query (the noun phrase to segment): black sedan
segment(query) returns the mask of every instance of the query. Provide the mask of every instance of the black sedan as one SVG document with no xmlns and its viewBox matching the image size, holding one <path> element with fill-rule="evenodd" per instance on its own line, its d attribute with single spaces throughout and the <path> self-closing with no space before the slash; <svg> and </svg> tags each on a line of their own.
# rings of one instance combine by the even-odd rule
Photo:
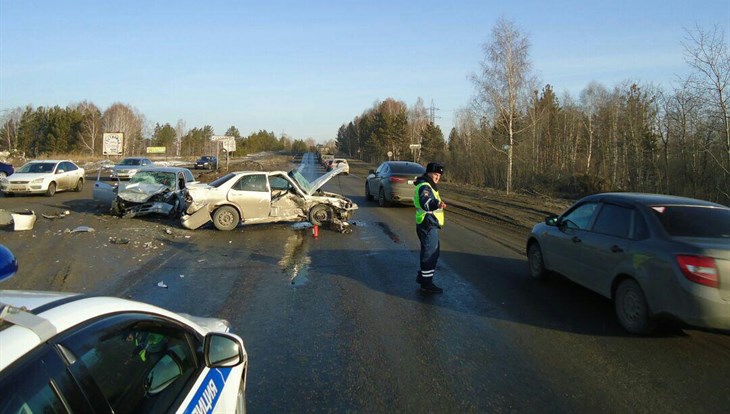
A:
<svg viewBox="0 0 730 414">
<path fill-rule="evenodd" d="M 213 156 L 202 156 L 195 162 L 194 169 L 206 169 L 211 170 L 217 168 L 218 162 L 217 157 Z"/>
</svg>

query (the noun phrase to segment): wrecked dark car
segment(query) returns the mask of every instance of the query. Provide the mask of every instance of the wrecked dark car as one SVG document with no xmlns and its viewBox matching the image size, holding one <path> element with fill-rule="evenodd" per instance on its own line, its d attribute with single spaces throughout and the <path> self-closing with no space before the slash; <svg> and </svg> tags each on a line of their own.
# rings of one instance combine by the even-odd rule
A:
<svg viewBox="0 0 730 414">
<path fill-rule="evenodd" d="M 93 189 L 93 197 L 95 201 L 110 206 L 110 214 L 125 217 L 132 217 L 150 214 L 159 214 L 171 217 L 178 217 L 187 209 L 186 196 L 188 185 L 196 182 L 191 171 L 187 168 L 173 167 L 147 167 L 139 170 L 128 182 L 114 181 L 110 182 L 103 178 L 104 174 L 101 170 Z"/>
<path fill-rule="evenodd" d="M 206 185 L 200 184 L 191 187 L 188 192 L 187 209 L 181 220 L 184 227 L 190 229 L 196 229 L 211 221 L 218 230 L 232 230 L 240 224 L 248 224 L 282 222 L 301 222 L 308 221 L 317 226 L 330 226 L 343 233 L 349 233 L 351 229 L 347 221 L 358 207 L 353 201 L 341 195 L 323 191 L 321 187 L 334 176 L 343 172 L 341 167 L 322 176 L 310 183 L 296 169 L 289 172 L 279 171 L 268 172 L 260 171 L 244 171 L 230 173 Z"/>
</svg>

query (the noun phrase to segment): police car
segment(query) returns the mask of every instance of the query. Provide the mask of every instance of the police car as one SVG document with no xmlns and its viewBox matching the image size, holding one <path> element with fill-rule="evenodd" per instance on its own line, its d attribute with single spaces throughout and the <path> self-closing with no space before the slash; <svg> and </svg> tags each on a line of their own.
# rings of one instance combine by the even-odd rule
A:
<svg viewBox="0 0 730 414">
<path fill-rule="evenodd" d="M 228 322 L 221 319 L 196 317 L 172 312 L 148 304 L 112 297 L 100 297 L 58 292 L 0 290 L 0 413 L 78 412 L 133 413 L 157 412 L 202 413 L 244 413 L 248 358 L 241 338 L 229 332 Z M 0 245 L 0 280 L 14 269 L 8 264 L 7 249 Z"/>
</svg>

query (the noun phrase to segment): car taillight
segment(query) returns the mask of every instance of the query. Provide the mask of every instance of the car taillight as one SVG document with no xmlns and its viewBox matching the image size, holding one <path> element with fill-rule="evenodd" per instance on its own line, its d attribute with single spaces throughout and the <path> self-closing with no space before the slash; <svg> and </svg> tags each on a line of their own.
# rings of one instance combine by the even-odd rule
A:
<svg viewBox="0 0 730 414">
<path fill-rule="evenodd" d="M 677 255 L 677 261 L 684 276 L 689 280 L 693 282 L 711 287 L 719 287 L 718 274 L 718 270 L 714 259 L 712 258 L 700 256 L 691 256 Z"/>
<path fill-rule="evenodd" d="M 392 183 L 406 183 L 407 181 L 408 180 L 403 178 L 397 177 L 390 177 L 389 180 Z"/>
</svg>

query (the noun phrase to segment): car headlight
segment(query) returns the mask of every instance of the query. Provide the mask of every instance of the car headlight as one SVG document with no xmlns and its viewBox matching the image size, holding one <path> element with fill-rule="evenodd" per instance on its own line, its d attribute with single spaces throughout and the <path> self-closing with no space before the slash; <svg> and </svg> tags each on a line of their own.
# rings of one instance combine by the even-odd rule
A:
<svg viewBox="0 0 730 414">
<path fill-rule="evenodd" d="M 30 184 L 41 184 L 46 179 L 44 178 L 38 178 L 30 181 Z"/>
<path fill-rule="evenodd" d="M 8 179 L 4 177 L 0 177 L 0 185 L 6 185 L 10 182 L 9 181 Z"/>
</svg>

